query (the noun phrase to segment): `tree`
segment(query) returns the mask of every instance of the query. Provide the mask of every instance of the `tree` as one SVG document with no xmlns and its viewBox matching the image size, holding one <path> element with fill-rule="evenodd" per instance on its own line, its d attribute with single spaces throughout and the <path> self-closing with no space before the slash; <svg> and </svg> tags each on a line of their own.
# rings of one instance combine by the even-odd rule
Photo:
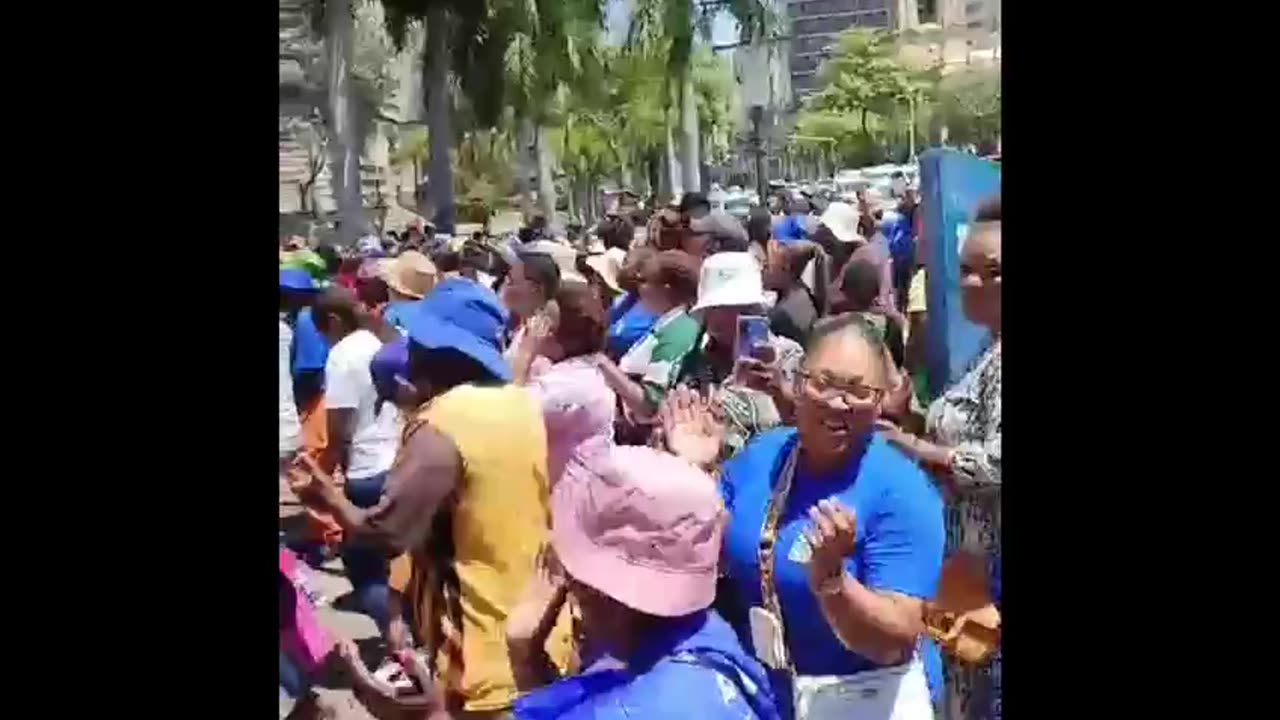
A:
<svg viewBox="0 0 1280 720">
<path fill-rule="evenodd" d="M 842 33 L 833 54 L 821 65 L 818 75 L 820 90 L 809 99 L 801 116 L 800 125 L 829 125 L 834 122 L 838 127 L 831 128 L 835 134 L 806 131 L 802 134 L 842 138 L 839 148 L 842 160 L 861 164 L 879 162 L 887 159 L 890 144 L 898 138 L 905 138 L 905 153 L 909 155 L 915 151 L 915 131 L 920 115 L 933 96 L 939 74 L 938 69 L 915 70 L 898 61 L 892 35 L 882 31 L 855 28 Z M 848 124 L 835 116 L 856 118 L 857 136 L 847 134 Z"/>
<path fill-rule="evenodd" d="M 428 164 L 429 193 L 435 212 L 435 225 L 443 232 L 453 232 L 456 214 L 450 147 L 454 135 L 451 129 L 452 96 L 451 77 L 481 127 L 496 127 L 502 116 L 504 78 L 503 63 L 511 28 L 504 23 L 515 0 L 383 0 L 388 32 L 396 48 L 403 48 L 409 26 L 419 23 L 425 26 L 423 73 L 430 148 Z"/>
<path fill-rule="evenodd" d="M 552 226 L 556 225 L 556 200 L 552 166 L 551 127 L 563 115 L 562 108 L 567 91 L 597 99 L 603 84 L 602 62 L 599 37 L 603 29 L 605 9 L 603 0 L 529 0 L 514 5 L 508 13 L 511 35 L 505 55 L 508 98 L 517 119 L 520 149 L 533 146 L 539 199 L 542 211 Z M 526 192 L 527 174 L 526 170 L 521 177 L 522 192 Z"/>
<path fill-rule="evenodd" d="M 354 19 L 351 0 L 324 0 L 325 42 L 327 79 L 326 85 L 325 122 L 330 131 L 328 147 L 331 153 L 332 183 L 339 216 L 338 239 L 343 244 L 354 244 L 355 240 L 371 230 L 371 226 L 364 214 L 360 188 L 359 161 L 360 140 L 357 128 L 357 108 L 354 100 L 351 76 L 353 57 L 353 35 Z"/>
<path fill-rule="evenodd" d="M 618 159 L 619 183 L 628 186 L 642 179 L 650 192 L 657 192 L 657 172 L 660 156 L 667 138 L 667 104 L 668 81 L 665 77 L 664 58 L 632 48 L 611 52 L 606 59 L 607 96 L 605 102 L 613 117 L 616 130 L 611 136 L 615 142 Z"/>
<path fill-rule="evenodd" d="M 408 130 L 399 138 L 395 151 L 391 154 L 390 162 L 393 166 L 398 167 L 410 164 L 413 170 L 413 185 L 415 197 L 415 204 L 419 205 L 418 190 L 423 180 L 423 168 L 427 165 L 430 155 L 430 143 L 427 129 L 419 127 Z"/>
<path fill-rule="evenodd" d="M 734 117 L 732 113 L 733 79 L 729 63 L 708 48 L 703 47 L 694 55 L 692 72 L 694 91 L 697 107 L 698 125 L 701 131 L 703 153 L 709 162 L 719 162 L 725 159 L 734 128 Z"/>
<path fill-rule="evenodd" d="M 327 140 L 323 124 L 300 118 L 288 118 L 281 121 L 281 130 L 296 140 L 306 154 L 306 165 L 298 189 L 302 212 L 309 213 L 314 219 L 320 215 L 315 192 L 315 186 L 326 165 Z"/>
<path fill-rule="evenodd" d="M 870 135 L 869 116 L 875 111 L 885 112 L 907 95 L 907 89 L 911 84 L 910 71 L 894 59 L 891 36 L 880 31 L 855 28 L 843 33 L 834 52 L 820 67 L 818 75 L 823 88 L 811 98 L 808 105 L 810 109 L 831 112 L 849 113 L 858 115 L 863 133 Z"/>
<path fill-rule="evenodd" d="M 947 128 L 949 137 L 958 143 L 972 143 L 988 150 L 994 147 L 1001 133 L 1001 98 L 999 70 L 967 70 L 946 77 L 939 83 L 936 122 Z"/>
<path fill-rule="evenodd" d="M 772 1 L 768 0 L 727 0 L 715 3 L 696 3 L 692 0 L 633 0 L 631 25 L 628 30 L 627 46 L 665 59 L 669 101 L 678 113 L 678 123 L 668 117 L 668 130 L 678 124 L 680 131 L 679 178 L 672 177 L 672 190 L 697 190 L 701 188 L 698 118 L 695 93 L 691 69 L 695 38 L 709 39 L 711 22 L 714 14 L 722 10 L 728 11 L 739 23 L 743 40 L 764 38 L 773 25 Z M 667 155 L 674 157 L 674 151 L 670 148 Z"/>
</svg>

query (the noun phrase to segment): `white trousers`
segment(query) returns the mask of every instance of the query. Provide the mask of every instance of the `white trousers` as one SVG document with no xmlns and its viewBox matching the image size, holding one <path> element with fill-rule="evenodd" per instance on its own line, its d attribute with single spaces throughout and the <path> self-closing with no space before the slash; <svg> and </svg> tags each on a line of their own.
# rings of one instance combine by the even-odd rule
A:
<svg viewBox="0 0 1280 720">
<path fill-rule="evenodd" d="M 934 720 L 934 713 L 926 676 L 919 657 L 904 665 L 867 671 L 847 676 L 797 676 L 794 682 L 795 720 Z"/>
</svg>

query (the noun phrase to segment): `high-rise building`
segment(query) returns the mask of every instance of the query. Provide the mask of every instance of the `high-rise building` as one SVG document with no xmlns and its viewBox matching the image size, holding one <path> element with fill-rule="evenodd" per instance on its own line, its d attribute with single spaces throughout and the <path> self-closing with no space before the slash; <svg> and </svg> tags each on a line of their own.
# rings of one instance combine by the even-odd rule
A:
<svg viewBox="0 0 1280 720">
<path fill-rule="evenodd" d="M 812 91 L 819 65 L 842 31 L 852 27 L 898 30 L 916 24 L 916 0 L 789 0 L 787 7 L 789 24 L 790 48 L 789 65 L 792 87 L 798 99 Z"/>
</svg>

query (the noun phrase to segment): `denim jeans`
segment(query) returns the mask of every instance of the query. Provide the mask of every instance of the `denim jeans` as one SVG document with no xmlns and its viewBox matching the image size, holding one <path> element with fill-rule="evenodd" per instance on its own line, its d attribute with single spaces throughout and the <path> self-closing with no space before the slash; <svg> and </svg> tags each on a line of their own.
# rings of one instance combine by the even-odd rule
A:
<svg viewBox="0 0 1280 720">
<path fill-rule="evenodd" d="M 385 633 L 388 620 L 388 596 L 389 560 L 385 549 L 347 541 L 340 552 L 347 575 L 353 586 L 353 597 L 360 611 L 372 618 L 378 626 L 380 632 Z M 375 506 L 382 497 L 386 479 L 386 472 L 367 478 L 347 479 L 344 491 L 346 498 L 358 508 L 367 509 Z"/>
</svg>

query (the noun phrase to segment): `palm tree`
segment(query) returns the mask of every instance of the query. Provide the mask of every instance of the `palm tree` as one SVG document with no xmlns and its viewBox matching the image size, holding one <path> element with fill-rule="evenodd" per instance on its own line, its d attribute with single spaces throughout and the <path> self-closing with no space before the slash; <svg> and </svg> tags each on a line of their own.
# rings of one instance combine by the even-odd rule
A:
<svg viewBox="0 0 1280 720">
<path fill-rule="evenodd" d="M 701 189 L 698 118 L 696 96 L 691 69 L 695 39 L 709 40 L 712 18 L 717 11 L 726 10 L 739 22 L 742 39 L 746 41 L 763 39 L 774 25 L 771 0 L 725 0 L 721 2 L 704 4 L 693 0 L 632 0 L 632 21 L 628 33 L 627 44 L 664 57 L 679 115 L 679 155 L 680 175 L 678 185 L 673 174 L 672 191 Z M 675 157 L 674 148 L 668 148 L 668 157 Z M 675 125 L 669 118 L 668 127 Z"/>
<path fill-rule="evenodd" d="M 435 223 L 440 232 L 453 232 L 456 215 L 450 149 L 455 134 L 451 131 L 451 76 L 461 94 L 467 101 L 480 127 L 495 127 L 501 118 L 503 99 L 503 58 L 511 30 L 501 21 L 509 16 L 516 0 L 383 0 L 388 31 L 397 47 L 403 47 L 410 24 L 421 23 L 425 25 L 423 73 L 430 149 L 428 165 L 429 192 L 435 212 Z"/>
<path fill-rule="evenodd" d="M 603 83 L 600 37 L 604 26 L 605 6 L 604 0 L 529 0 L 513 7 L 510 18 L 511 38 L 505 54 L 508 98 L 517 119 L 522 149 L 531 145 L 534 151 L 538 194 L 542 212 L 552 226 L 556 225 L 556 195 L 552 175 L 551 127 L 556 119 L 563 119 L 563 105 L 568 90 L 576 96 L 594 96 Z M 527 171 L 521 162 L 521 194 L 527 191 Z"/>
<path fill-rule="evenodd" d="M 369 232 L 371 227 L 363 212 L 360 184 L 360 139 L 357 129 L 357 108 L 354 100 L 352 82 L 354 17 L 351 0 L 324 0 L 325 44 L 327 72 L 325 115 L 331 138 L 329 148 L 331 152 L 332 184 L 339 217 L 338 238 L 342 244 L 353 244 L 357 238 Z"/>
</svg>

